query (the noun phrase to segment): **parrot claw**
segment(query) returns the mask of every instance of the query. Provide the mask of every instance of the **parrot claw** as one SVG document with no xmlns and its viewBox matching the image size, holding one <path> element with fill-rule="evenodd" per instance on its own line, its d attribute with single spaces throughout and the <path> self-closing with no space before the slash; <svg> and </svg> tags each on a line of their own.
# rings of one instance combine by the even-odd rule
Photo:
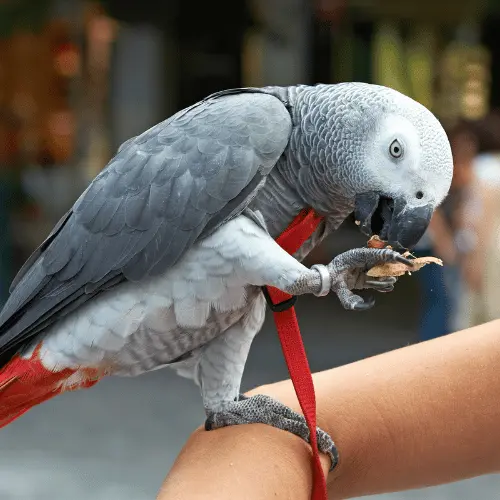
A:
<svg viewBox="0 0 500 500">
<path fill-rule="evenodd" d="M 408 266 L 413 267 L 413 261 L 408 259 L 403 256 L 398 254 L 396 258 L 396 260 L 397 262 L 402 263 Z"/>
<path fill-rule="evenodd" d="M 372 309 L 374 307 L 375 303 L 375 298 L 371 297 L 366 300 L 363 300 L 356 302 L 352 308 L 354 310 L 360 311 Z"/>
<path fill-rule="evenodd" d="M 398 279 L 395 277 L 385 277 L 380 279 L 374 278 L 375 279 L 366 280 L 364 284 L 366 288 L 370 288 L 375 290 L 379 292 L 389 292 L 394 289 L 394 285 Z"/>
<path fill-rule="evenodd" d="M 331 280 L 331 288 L 337 295 L 344 308 L 350 310 L 362 311 L 370 309 L 374 306 L 375 302 L 373 298 L 365 300 L 351 291 L 355 289 L 371 288 L 377 291 L 386 293 L 392 291 L 397 280 L 397 277 L 369 278 L 366 275 L 366 271 L 374 266 L 385 263 L 399 262 L 412 265 L 411 261 L 407 259 L 397 252 L 391 249 L 386 248 L 382 249 L 372 248 L 358 248 L 350 250 L 339 255 L 329 264 L 328 268 Z"/>
<path fill-rule="evenodd" d="M 368 287 L 380 289 L 389 287 L 394 285 L 398 278 L 394 277 L 387 277 L 379 280 L 375 279 L 365 281 L 365 285 L 370 286 Z"/>
<path fill-rule="evenodd" d="M 209 431 L 232 425 L 259 423 L 270 425 L 276 428 L 290 432 L 309 443 L 309 430 L 304 417 L 277 401 L 265 395 L 258 395 L 250 397 L 240 395 L 239 400 L 227 403 L 218 411 L 214 412 L 207 410 L 207 418 L 205 422 L 205 430 Z M 329 455 L 331 459 L 331 471 L 338 464 L 338 452 L 334 443 L 330 436 L 322 430 L 317 427 L 317 437 L 318 447 L 321 452 Z"/>
</svg>

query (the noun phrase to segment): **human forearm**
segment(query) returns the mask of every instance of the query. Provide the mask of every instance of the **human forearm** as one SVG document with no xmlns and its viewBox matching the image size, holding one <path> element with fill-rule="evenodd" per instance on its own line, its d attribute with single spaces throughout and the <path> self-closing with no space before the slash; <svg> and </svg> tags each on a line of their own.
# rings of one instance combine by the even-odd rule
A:
<svg viewBox="0 0 500 500">
<path fill-rule="evenodd" d="M 364 494 L 388 492 L 449 482 L 500 470 L 500 322 L 496 321 L 442 338 L 402 349 L 317 375 L 315 381 L 321 414 L 320 423 L 336 442 L 340 455 L 340 466 L 330 479 L 333 498 L 350 498 Z"/>
<path fill-rule="evenodd" d="M 314 375 L 318 404 L 318 425 L 331 434 L 340 451 L 340 463 L 328 478 L 331 497 L 337 499 L 443 483 L 500 470 L 500 379 L 497 368 L 500 364 L 500 321 L 468 330 Z M 223 491 L 228 499 L 234 497 L 261 500 L 280 498 L 309 499 L 310 483 L 309 453 L 304 442 L 286 433 L 262 426 L 242 426 L 208 433 L 198 432 L 191 439 L 168 478 L 161 500 L 180 498 L 211 499 L 210 491 Z M 255 392 L 268 394 L 296 409 L 297 404 L 291 383 L 287 381 L 259 388 Z"/>
<path fill-rule="evenodd" d="M 310 449 L 307 443 L 294 435 L 263 424 L 253 424 L 222 428 L 209 433 L 199 429 L 192 434 L 169 474 L 158 497 L 158 500 L 235 500 L 278 500 L 282 499 L 309 500 L 312 484 Z M 325 472 L 329 466 L 329 458 L 322 456 Z"/>
</svg>

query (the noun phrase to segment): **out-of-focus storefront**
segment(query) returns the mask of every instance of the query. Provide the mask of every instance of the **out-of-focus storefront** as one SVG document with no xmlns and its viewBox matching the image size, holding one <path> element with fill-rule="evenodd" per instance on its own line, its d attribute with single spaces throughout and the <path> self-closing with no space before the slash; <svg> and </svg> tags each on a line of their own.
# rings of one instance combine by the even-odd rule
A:
<svg viewBox="0 0 500 500">
<path fill-rule="evenodd" d="M 22 1 L 15 2 L 9 1 L 0 3 L 0 220 L 2 230 L 0 253 L 0 302 L 6 299 L 8 285 L 20 261 L 40 238 L 37 229 L 43 229 L 40 224 L 40 205 L 22 188 L 24 172 L 32 166 L 47 168 L 65 162 L 71 157 L 74 147 L 74 121 L 70 103 L 70 91 L 72 79 L 79 69 L 79 54 L 72 42 L 67 27 L 64 23 L 50 17 L 51 2 L 45 0 L 36 2 Z"/>
<path fill-rule="evenodd" d="M 472 120 L 482 118 L 488 111 L 492 100 L 498 100 L 498 95 L 491 95 L 493 74 L 492 69 L 493 59 L 499 55 L 488 22 L 494 14 L 493 6 L 485 0 L 458 0 L 454 2 L 441 2 L 433 0 L 406 1 L 394 0 L 316 0 L 317 19 L 316 36 L 318 53 L 329 54 L 321 59 L 321 66 L 316 65 L 316 72 L 319 79 L 331 81 L 369 81 L 394 88 L 414 98 L 434 111 L 446 125 L 450 125 L 460 118 Z"/>
<path fill-rule="evenodd" d="M 114 21 L 108 18 L 99 3 L 80 0 L 69 2 L 61 0 L 7 0 L 0 4 L 0 223 L 3 231 L 0 246 L 0 303 L 6 299 L 8 285 L 16 271 L 29 254 L 47 235 L 54 223 L 71 205 L 84 187 L 89 177 L 95 174 L 106 160 L 109 153 L 98 141 L 106 134 L 96 134 L 98 128 L 105 129 L 108 73 Z"/>
</svg>

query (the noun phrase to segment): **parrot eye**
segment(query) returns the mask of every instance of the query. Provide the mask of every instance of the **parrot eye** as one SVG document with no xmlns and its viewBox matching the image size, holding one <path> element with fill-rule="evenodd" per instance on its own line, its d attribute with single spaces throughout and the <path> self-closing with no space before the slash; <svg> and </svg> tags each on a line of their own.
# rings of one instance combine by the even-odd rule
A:
<svg viewBox="0 0 500 500">
<path fill-rule="evenodd" d="M 391 155 L 395 158 L 400 158 L 403 154 L 403 148 L 400 142 L 396 139 L 391 143 L 389 150 Z"/>
</svg>

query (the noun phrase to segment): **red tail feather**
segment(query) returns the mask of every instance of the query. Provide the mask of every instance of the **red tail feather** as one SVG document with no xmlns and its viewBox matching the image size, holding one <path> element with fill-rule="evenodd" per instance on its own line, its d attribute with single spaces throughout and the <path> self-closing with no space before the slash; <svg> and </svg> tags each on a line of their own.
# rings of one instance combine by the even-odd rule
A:
<svg viewBox="0 0 500 500">
<path fill-rule="evenodd" d="M 96 370 L 84 369 L 65 369 L 61 371 L 53 372 L 44 367 L 39 357 L 41 344 L 38 344 L 30 358 L 23 358 L 16 355 L 0 372 L 0 428 L 9 424 L 34 406 L 44 402 L 64 392 L 77 389 L 90 387 L 96 384 L 103 375 Z"/>
</svg>

